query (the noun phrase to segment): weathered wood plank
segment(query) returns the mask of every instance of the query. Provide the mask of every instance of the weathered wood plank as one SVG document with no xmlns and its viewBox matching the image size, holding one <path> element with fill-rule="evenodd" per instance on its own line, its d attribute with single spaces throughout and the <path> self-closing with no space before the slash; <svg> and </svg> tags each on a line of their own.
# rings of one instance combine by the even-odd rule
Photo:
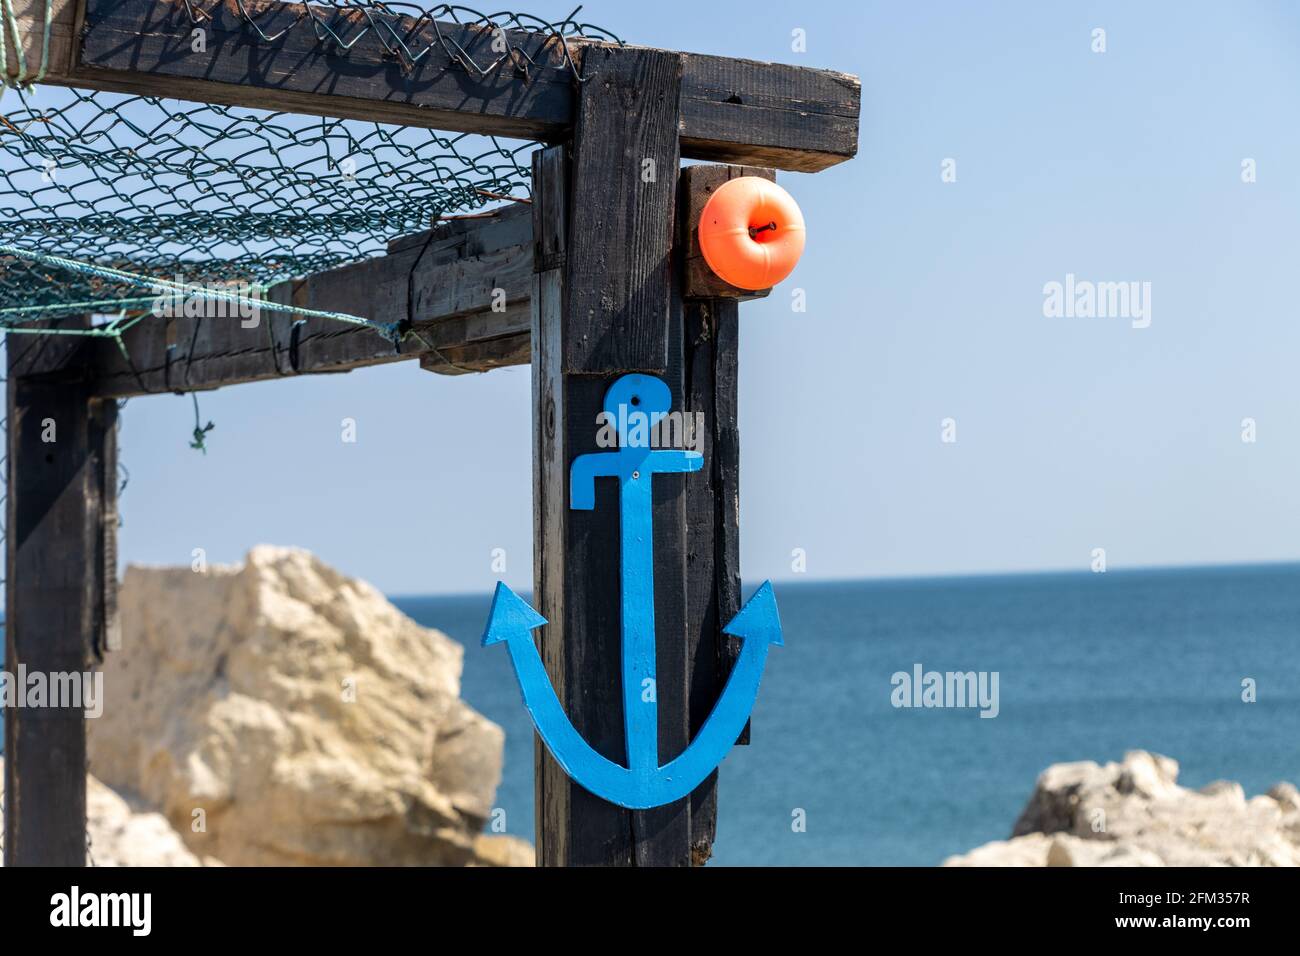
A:
<svg viewBox="0 0 1300 956">
<path fill-rule="evenodd" d="M 541 657 L 558 698 L 567 705 L 569 690 L 563 634 L 566 620 L 566 552 L 565 537 L 568 485 L 563 426 L 567 411 L 562 365 L 561 332 L 563 321 L 563 259 L 567 228 L 567 161 L 564 146 L 551 146 L 533 155 L 533 212 L 536 272 L 531 300 L 533 515 L 533 542 L 534 606 L 549 623 L 538 638 Z M 538 736 L 534 734 L 535 841 L 539 866 L 563 866 L 571 856 L 571 785 Z M 627 829 L 618 822 L 599 836 L 610 840 L 611 862 L 625 862 L 631 856 L 625 843 Z M 579 852 L 590 854 L 578 837 Z"/>
<path fill-rule="evenodd" d="M 582 231 L 576 224 L 580 202 L 556 206 L 542 184 L 563 182 L 562 150 L 556 146 L 539 155 L 535 172 L 538 249 L 534 262 L 550 261 L 557 267 L 540 272 L 534 297 L 533 364 L 534 377 L 535 587 L 539 611 L 551 622 L 542 632 L 542 655 L 569 719 L 598 752 L 625 763 L 617 484 L 597 481 L 594 511 L 568 509 L 569 467 L 577 455 L 596 451 L 596 421 L 607 389 L 623 370 L 615 368 L 596 375 L 566 372 L 566 338 L 586 326 L 567 298 L 576 294 L 561 266 L 572 265 Z M 537 844 L 542 865 L 685 866 L 707 857 L 692 838 L 692 797 L 646 811 L 627 811 L 594 797 L 565 775 L 537 743 Z M 687 581 L 688 491 L 697 475 L 656 475 L 652 485 L 658 744 L 661 763 L 681 754 L 692 738 L 691 653 L 699 643 Z M 663 303 L 666 365 L 657 372 L 669 385 L 675 410 L 691 412 L 684 309 L 679 274 L 671 269 Z M 564 246 L 556 229 L 565 208 L 573 213 Z M 701 800 L 711 844 L 714 805 Z M 712 510 L 704 534 L 711 554 L 715 541 Z M 614 249 L 627 244 L 616 233 L 605 234 Z M 605 261 L 614 269 L 620 259 L 610 254 Z M 716 680 L 716 658 L 707 673 Z"/>
<path fill-rule="evenodd" d="M 685 272 L 684 296 L 689 299 L 702 298 L 731 298 L 741 301 L 768 296 L 771 290 L 745 290 L 727 283 L 710 268 L 701 251 L 698 235 L 698 226 L 703 209 L 714 192 L 727 181 L 746 176 L 754 176 L 776 182 L 775 170 L 760 167 L 715 165 L 695 165 L 683 168 L 681 189 L 684 209 L 682 242 Z"/>
<path fill-rule="evenodd" d="M 54 0 L 48 83 L 377 122 L 554 141 L 570 133 L 576 118 L 572 80 L 558 43 L 544 35 L 507 31 L 510 40 L 538 63 L 525 80 L 507 69 L 482 80 L 449 58 L 439 49 L 407 73 L 375 42 L 364 40 L 344 56 L 317 43 L 310 26 L 296 28 L 275 44 L 264 44 L 243 27 L 232 2 L 215 6 L 215 18 L 206 24 L 206 53 L 192 51 L 192 25 L 180 0 Z M 856 155 L 861 87 L 856 77 L 838 72 L 706 55 L 684 55 L 680 129 L 684 157 L 814 172 Z M 17 0 L 16 8 L 29 64 L 39 62 L 44 0 Z M 484 66 L 494 59 L 489 31 L 440 23 L 444 35 L 459 42 Z M 270 27 L 298 8 L 263 0 L 244 0 L 245 7 L 261 15 L 277 6 L 286 12 L 265 21 Z M 609 45 L 571 39 L 572 56 L 581 62 L 586 50 Z M 16 56 L 9 56 L 9 73 L 18 75 Z M 410 28 L 410 18 L 398 18 L 397 30 Z M 90 28 L 81 35 L 79 14 Z"/>
<path fill-rule="evenodd" d="M 112 558 L 105 550 L 104 522 L 115 519 L 116 403 L 92 399 L 83 382 L 34 382 L 21 375 L 32 349 L 10 349 L 7 391 L 8 435 L 8 497 L 7 501 L 5 663 L 10 672 L 81 675 L 89 670 L 106 645 L 113 615 L 105 594 L 114 584 L 105 569 Z M 83 700 L 76 705 L 19 708 L 7 711 L 5 723 L 5 865 L 85 865 L 86 753 Z M 63 327 L 75 327 L 81 320 L 64 320 Z"/>
<path fill-rule="evenodd" d="M 455 375 L 484 372 L 503 367 L 529 364 L 531 357 L 531 337 L 529 331 L 517 335 L 422 353 L 420 357 L 421 368 L 440 374 Z"/>
<path fill-rule="evenodd" d="M 119 477 L 117 436 L 118 404 L 114 399 L 93 399 L 91 403 L 90 448 L 98 451 L 95 476 L 99 510 L 95 551 L 98 573 L 95 583 L 95 600 L 93 605 L 96 615 L 94 627 L 96 659 L 102 662 L 105 653 L 121 650 L 121 630 L 118 606 L 118 532 L 120 517 L 118 506 Z"/>
<path fill-rule="evenodd" d="M 661 766 L 680 755 L 690 742 L 690 717 L 688 695 L 688 646 L 689 642 L 687 574 L 687 484 L 693 474 L 657 474 L 652 480 L 653 524 L 652 528 L 656 654 L 655 692 L 658 711 L 658 753 Z M 691 800 L 689 796 L 669 804 L 632 814 L 635 863 L 639 866 L 691 866 Z M 673 269 L 668 316 L 668 364 L 662 379 L 669 384 L 673 410 L 689 411 L 685 387 L 683 308 L 679 277 Z"/>
<path fill-rule="evenodd" d="M 771 171 L 746 167 L 700 166 L 683 168 L 680 192 L 683 262 L 687 290 L 695 280 L 697 296 L 685 302 L 685 356 L 687 408 L 702 415 L 705 423 L 702 440 L 705 468 L 687 480 L 687 631 L 689 717 L 692 737 L 698 732 L 721 694 L 739 650 L 739 641 L 720 632 L 740 609 L 738 468 L 739 450 L 737 384 L 739 296 L 711 297 L 698 295 L 718 286 L 692 278 L 692 259 L 702 262 L 695 232 L 703 204 L 716 186 L 738 175 L 773 175 Z M 712 854 L 718 810 L 716 772 L 691 794 L 691 842 L 693 863 L 702 865 Z M 736 744 L 749 743 L 748 723 Z"/>
<path fill-rule="evenodd" d="M 689 158 L 810 172 L 826 168 L 856 155 L 860 109 L 860 80 L 855 76 L 839 72 L 769 64 L 756 61 L 686 53 L 682 97 L 682 153 Z"/>
<path fill-rule="evenodd" d="M 484 370 L 529 360 L 519 338 L 528 334 L 533 252 L 531 219 L 527 205 L 504 207 L 494 219 L 451 220 L 432 230 L 392 242 L 389 254 L 272 287 L 268 300 L 315 310 L 346 313 L 379 322 L 408 322 L 411 333 L 399 346 L 376 330 L 329 319 L 262 310 L 255 320 L 234 314 L 147 318 L 124 333 L 125 356 L 110 339 L 68 340 L 77 344 L 41 350 L 28 366 L 28 375 L 61 376 L 66 368 L 90 364 L 95 372 L 90 386 L 98 397 L 121 397 L 162 392 L 199 390 L 299 374 L 335 372 L 429 355 L 436 370 Z"/>
<path fill-rule="evenodd" d="M 551 622 L 542 632 L 540 651 L 569 719 L 595 749 L 614 761 L 626 762 L 623 708 L 619 547 L 619 493 L 616 482 L 597 481 L 595 510 L 569 509 L 569 466 L 576 456 L 596 451 L 597 417 L 613 374 L 596 377 L 566 374 L 563 367 L 564 345 L 573 314 L 564 301 L 574 291 L 563 283 L 563 266 L 577 237 L 564 212 L 574 206 L 555 201 L 565 182 L 564 149 L 555 146 L 537 155 L 535 167 L 537 260 L 554 266 L 539 272 L 533 303 L 535 592 L 540 613 Z M 689 861 L 689 801 L 635 813 L 596 798 L 566 776 L 539 741 L 536 745 L 537 845 L 541 865 L 686 865 Z M 687 736 L 685 636 L 684 476 L 656 476 L 653 501 L 659 748 L 664 762 L 682 751 Z M 677 359 L 666 375 L 677 382 L 673 398 L 681 402 L 681 335 L 673 338 Z"/>
<path fill-rule="evenodd" d="M 595 750 L 616 761 L 625 761 L 620 674 L 618 539 L 617 490 L 611 482 L 597 482 L 595 511 L 576 511 L 569 509 L 569 463 L 578 454 L 597 450 L 595 421 L 603 400 L 604 382 L 565 375 L 562 358 L 568 312 L 562 268 L 538 271 L 533 299 L 534 569 L 537 609 L 550 622 L 541 630 L 540 649 L 549 676 L 570 721 Z M 538 739 L 536 743 L 536 842 L 540 866 L 631 865 L 634 861 L 630 813 L 597 798 L 569 779 Z M 536 155 L 534 165 L 534 230 L 541 246 L 562 257 L 573 234 L 564 216 L 553 212 L 566 209 L 567 171 L 563 147 L 556 146 Z"/>
<path fill-rule="evenodd" d="M 686 516 L 689 540 L 686 554 L 688 627 L 686 649 L 688 660 L 688 707 L 692 737 L 699 730 L 721 692 L 718 646 L 719 613 L 716 582 L 717 575 L 715 520 L 717 512 L 713 433 L 716 429 L 715 400 L 715 337 L 711 311 L 706 303 L 686 303 L 685 357 L 687 408 L 705 416 L 706 426 L 703 438 L 704 470 L 688 478 L 686 492 Z M 717 801 L 717 771 L 690 795 L 692 862 L 698 866 L 709 860 L 716 835 Z"/>
<path fill-rule="evenodd" d="M 504 136 L 545 139 L 563 133 L 572 109 L 572 78 L 564 63 L 562 45 L 548 35 L 507 30 L 508 41 L 535 62 L 526 81 L 507 66 L 482 76 L 456 62 L 438 45 L 413 64 L 388 54 L 374 34 L 364 38 L 344 54 L 320 42 L 310 23 L 292 27 L 301 6 L 268 0 L 243 0 L 267 36 L 283 35 L 270 44 L 248 28 L 234 3 L 202 5 L 211 18 L 198 25 L 205 33 L 205 52 L 192 51 L 194 26 L 181 0 L 85 0 L 85 26 L 75 74 L 94 85 L 126 83 L 135 92 L 157 92 L 159 79 L 167 79 L 168 95 L 211 102 Z M 471 61 L 485 67 L 498 59 L 492 29 L 451 23 L 427 24 L 413 36 L 416 22 L 407 16 L 387 18 L 415 53 L 442 36 L 452 49 L 462 48 Z M 365 20 L 356 15 L 346 34 L 354 37 L 365 25 Z M 320 15 L 328 21 L 332 12 L 321 8 Z"/>
<path fill-rule="evenodd" d="M 740 611 L 742 582 L 740 560 L 739 530 L 740 524 L 739 481 L 740 456 L 738 414 L 738 355 L 739 305 L 733 300 L 720 300 L 712 304 L 713 330 L 713 380 L 714 402 L 710 442 L 713 458 L 711 470 L 714 493 L 715 584 L 720 625 L 725 626 Z M 741 639 L 718 632 L 716 638 L 720 661 L 720 681 L 725 683 L 740 653 Z M 750 724 L 748 720 L 736 744 L 750 744 Z"/>
<path fill-rule="evenodd" d="M 707 716 L 739 653 L 739 640 L 720 631 L 740 609 L 741 583 L 739 561 L 739 440 L 737 395 L 738 303 L 728 298 L 688 303 L 686 328 L 690 407 L 704 414 L 706 425 L 704 437 L 705 468 L 698 482 L 688 485 L 689 570 L 693 587 L 691 621 L 700 629 L 692 635 L 693 656 L 691 713 L 693 734 Z M 737 743 L 749 743 L 748 724 Z"/>
<path fill-rule="evenodd" d="M 582 87 L 574 143 L 569 243 L 566 253 L 566 316 L 563 363 L 566 374 L 602 374 L 631 371 L 663 373 L 668 365 L 668 310 L 679 155 L 677 133 L 681 79 L 681 56 L 648 50 L 626 50 L 605 47 L 588 49 L 583 68 L 589 79 Z"/>
</svg>

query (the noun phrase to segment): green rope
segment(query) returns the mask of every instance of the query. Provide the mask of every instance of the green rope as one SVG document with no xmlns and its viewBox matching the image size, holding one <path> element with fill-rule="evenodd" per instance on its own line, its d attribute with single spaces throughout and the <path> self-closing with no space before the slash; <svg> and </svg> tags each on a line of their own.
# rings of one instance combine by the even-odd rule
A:
<svg viewBox="0 0 1300 956">
<path fill-rule="evenodd" d="M 53 0 L 45 0 L 42 37 L 41 61 L 38 71 L 28 78 L 26 57 L 13 0 L 0 0 L 0 5 L 17 55 L 18 75 L 10 79 L 8 72 L 7 45 L 0 31 L 0 75 L 5 85 L 16 87 L 30 87 L 43 81 L 48 69 L 49 47 L 53 15 Z"/>
<path fill-rule="evenodd" d="M 142 308 L 154 304 L 157 300 L 157 296 L 61 303 L 57 305 L 43 305 L 12 307 L 0 309 L 0 326 L 5 327 L 5 331 L 25 331 L 10 327 L 7 320 L 10 316 L 16 321 L 22 321 L 23 317 L 48 318 L 60 314 L 82 315 L 88 313 L 100 314 L 127 309 Z"/>
<path fill-rule="evenodd" d="M 215 426 L 211 420 L 205 425 L 201 425 L 201 419 L 198 401 L 197 392 L 191 392 L 195 416 L 195 426 L 192 433 L 192 439 L 190 443 L 190 447 L 199 451 L 206 455 L 205 437 L 207 433 L 213 430 Z"/>
<path fill-rule="evenodd" d="M 227 291 L 156 277 L 145 276 L 119 269 L 55 256 L 0 243 L 0 255 L 8 255 L 81 274 L 159 290 L 157 295 L 145 301 L 152 303 L 167 297 L 185 296 L 224 302 L 246 308 L 324 318 L 369 327 L 390 335 L 399 323 L 381 323 L 351 314 L 303 308 Z M 135 300 L 114 299 L 101 301 L 98 306 L 107 307 Z M 26 312 L 39 311 L 41 307 L 19 307 Z M 13 310 L 0 309 L 0 317 Z M 108 311 L 108 308 L 95 307 L 93 311 Z"/>
</svg>

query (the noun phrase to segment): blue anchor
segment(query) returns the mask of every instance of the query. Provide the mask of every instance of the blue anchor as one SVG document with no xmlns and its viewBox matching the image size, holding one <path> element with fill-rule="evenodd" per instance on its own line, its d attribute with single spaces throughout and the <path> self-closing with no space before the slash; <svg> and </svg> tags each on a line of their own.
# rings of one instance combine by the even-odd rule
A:
<svg viewBox="0 0 1300 956">
<path fill-rule="evenodd" d="M 783 645 L 780 623 L 771 583 L 766 581 L 722 631 L 742 639 L 741 650 L 719 700 L 687 750 L 666 764 L 659 766 L 655 666 L 655 643 L 651 476 L 696 471 L 704 465 L 700 452 L 651 449 L 650 432 L 672 406 L 668 384 L 652 376 L 628 373 L 614 382 L 606 393 L 604 411 L 620 437 L 617 451 L 583 454 L 573 460 L 570 477 L 570 508 L 588 510 L 595 508 L 595 478 L 617 477 L 620 489 L 622 686 L 628 766 L 619 765 L 592 749 L 569 721 L 551 684 L 531 633 L 548 622 L 503 583 L 498 582 L 482 644 L 506 643 L 527 711 L 550 753 L 569 776 L 594 795 L 626 808 L 644 809 L 670 803 L 691 793 L 720 763 L 740 735 L 755 703 L 769 645 Z"/>
</svg>

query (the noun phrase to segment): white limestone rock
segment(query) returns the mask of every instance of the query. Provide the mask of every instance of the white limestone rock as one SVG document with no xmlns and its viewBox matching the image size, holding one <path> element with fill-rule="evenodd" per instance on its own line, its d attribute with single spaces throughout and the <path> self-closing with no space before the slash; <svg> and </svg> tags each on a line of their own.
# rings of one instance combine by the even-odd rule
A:
<svg viewBox="0 0 1300 956">
<path fill-rule="evenodd" d="M 1052 765 L 1040 775 L 1034 792 L 1014 826 L 1011 839 L 988 844 L 944 861 L 944 866 L 1300 866 L 1300 794 L 1289 782 L 1276 785 L 1266 794 L 1247 799 L 1239 783 L 1219 780 L 1197 791 L 1177 785 L 1178 765 L 1173 759 L 1143 751 L 1130 751 L 1120 763 L 1077 762 Z"/>
<path fill-rule="evenodd" d="M 109 784 L 137 793 L 164 813 L 194 852 L 233 865 L 463 865 L 479 863 L 478 840 L 501 774 L 503 732 L 458 699 L 463 648 L 440 632 L 417 625 L 364 581 L 348 578 L 301 549 L 258 546 L 241 565 L 206 569 L 128 567 L 119 596 L 124 645 L 104 663 L 104 714 L 88 724 L 91 768 Z M 495 852 L 490 861 L 519 860 L 522 854 Z"/>
</svg>

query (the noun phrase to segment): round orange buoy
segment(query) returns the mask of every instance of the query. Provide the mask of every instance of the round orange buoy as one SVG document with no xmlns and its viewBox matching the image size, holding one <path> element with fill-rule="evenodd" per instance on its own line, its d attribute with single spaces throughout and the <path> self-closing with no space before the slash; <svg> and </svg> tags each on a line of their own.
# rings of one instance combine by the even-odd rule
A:
<svg viewBox="0 0 1300 956">
<path fill-rule="evenodd" d="M 805 225 L 801 211 L 788 192 L 774 183 L 758 177 L 747 176 L 728 181 L 716 190 L 703 209 L 698 230 L 701 251 L 709 267 L 721 278 L 732 285 L 747 290 L 766 289 L 785 279 L 793 270 L 803 252 L 805 241 Z"/>
</svg>

